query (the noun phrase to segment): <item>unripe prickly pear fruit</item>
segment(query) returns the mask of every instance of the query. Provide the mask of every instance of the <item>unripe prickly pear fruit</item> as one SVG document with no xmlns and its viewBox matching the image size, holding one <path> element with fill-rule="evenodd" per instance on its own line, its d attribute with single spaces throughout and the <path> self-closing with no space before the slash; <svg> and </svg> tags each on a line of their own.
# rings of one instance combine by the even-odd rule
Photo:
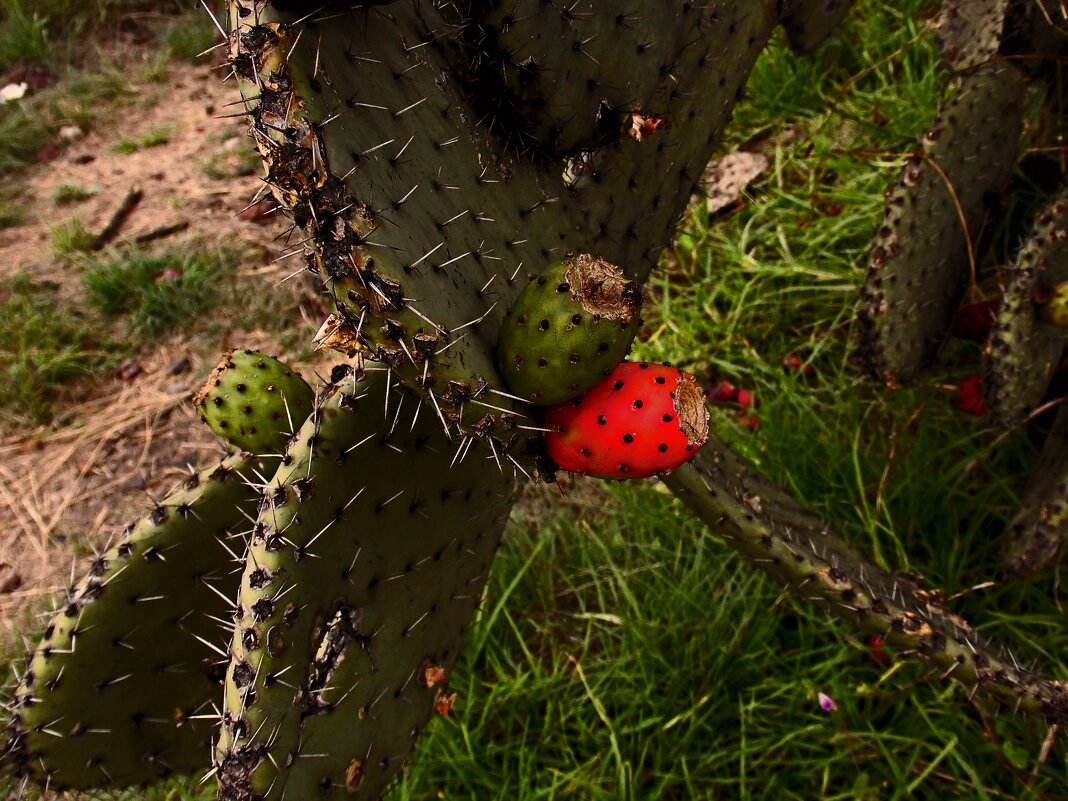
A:
<svg viewBox="0 0 1068 801">
<path fill-rule="evenodd" d="M 256 454 L 278 454 L 284 451 L 286 442 L 293 430 L 301 425 L 311 411 L 315 392 L 299 374 L 281 361 L 261 353 L 247 350 L 233 350 L 224 355 L 206 382 L 192 399 L 194 404 L 209 427 L 236 448 Z"/>
<path fill-rule="evenodd" d="M 536 405 L 555 405 L 575 397 L 602 379 L 624 358 L 637 331 L 642 300 L 639 285 L 625 278 L 619 268 L 598 257 L 578 255 L 553 265 L 532 280 L 520 294 L 502 324 L 497 347 L 497 366 L 510 391 Z"/>
<path fill-rule="evenodd" d="M 1049 288 L 1043 295 L 1039 306 L 1041 319 L 1045 322 L 1060 328 L 1068 328 L 1068 282 L 1063 282 Z"/>
<path fill-rule="evenodd" d="M 548 454 L 558 466 L 573 472 L 606 479 L 642 478 L 671 471 L 693 458 L 707 439 L 709 415 L 702 388 L 692 375 L 668 366 L 645 363 L 625 362 L 618 365 L 611 374 L 578 398 L 545 410 L 545 424 L 554 431 L 544 436 Z"/>
</svg>

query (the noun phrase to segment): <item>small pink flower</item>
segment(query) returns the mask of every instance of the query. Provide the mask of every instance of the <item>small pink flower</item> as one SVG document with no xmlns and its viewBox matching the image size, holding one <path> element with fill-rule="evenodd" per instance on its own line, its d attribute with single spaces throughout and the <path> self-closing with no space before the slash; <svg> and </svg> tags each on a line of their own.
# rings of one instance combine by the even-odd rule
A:
<svg viewBox="0 0 1068 801">
<path fill-rule="evenodd" d="M 818 701 L 820 706 L 823 711 L 829 713 L 837 711 L 837 706 L 834 700 L 829 696 L 822 692 L 818 692 Z"/>
</svg>

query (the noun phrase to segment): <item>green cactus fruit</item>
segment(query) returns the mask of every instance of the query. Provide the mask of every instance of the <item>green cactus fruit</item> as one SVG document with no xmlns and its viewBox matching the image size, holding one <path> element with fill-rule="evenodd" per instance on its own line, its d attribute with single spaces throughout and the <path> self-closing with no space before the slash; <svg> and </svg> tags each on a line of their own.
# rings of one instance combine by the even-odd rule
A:
<svg viewBox="0 0 1068 801">
<path fill-rule="evenodd" d="M 341 381 L 297 434 L 279 471 L 266 488 L 243 576 L 225 695 L 223 733 L 217 758 L 222 800 L 231 801 L 298 799 L 377 799 L 400 770 L 415 741 L 435 713 L 446 711 L 453 697 L 446 689 L 464 632 L 476 607 L 513 501 L 513 480 L 496 469 L 489 448 L 469 440 L 450 444 L 433 413 L 422 412 L 412 396 L 387 392 L 392 380 L 383 366 Z M 383 419 L 382 395 L 391 402 L 389 416 Z"/>
<path fill-rule="evenodd" d="M 987 209 L 988 198 L 1010 178 L 1015 163 L 1023 116 L 1022 102 L 1028 78 L 1010 63 L 996 63 L 980 67 L 960 77 L 960 88 L 941 108 L 937 122 L 924 134 L 920 152 L 909 161 L 898 184 L 888 194 L 883 223 L 878 230 L 870 255 L 858 318 L 861 354 L 871 370 L 889 384 L 908 380 L 935 358 L 981 256 L 975 240 Z"/>
<path fill-rule="evenodd" d="M 244 551 L 248 515 L 254 514 L 260 490 L 251 483 L 262 466 L 254 457 L 233 455 L 217 466 L 194 475 L 125 534 L 121 542 L 94 560 L 86 577 L 69 591 L 63 607 L 54 616 L 20 679 L 6 755 L 19 773 L 53 789 L 119 787 L 150 782 L 169 775 L 207 769 L 219 718 L 211 712 L 225 674 L 225 642 L 231 628 L 229 618 L 240 580 L 233 561 Z"/>
<path fill-rule="evenodd" d="M 1039 315 L 1043 322 L 1059 328 L 1068 328 L 1068 280 L 1040 291 L 1040 297 L 1036 299 L 1038 303 Z"/>
<path fill-rule="evenodd" d="M 534 276 L 516 300 L 502 324 L 497 346 L 497 362 L 500 373 L 510 391 L 536 405 L 555 405 L 575 397 L 601 380 L 625 357 L 640 324 L 641 292 L 636 282 L 627 280 L 619 268 L 598 257 L 578 255 L 551 266 L 540 275 Z"/>
<path fill-rule="evenodd" d="M 314 391 L 295 370 L 275 358 L 249 350 L 233 350 L 224 355 L 206 382 L 193 398 L 194 404 L 209 427 L 237 449 L 256 454 L 280 454 L 285 448 L 286 439 L 303 423 L 314 403 Z"/>
<path fill-rule="evenodd" d="M 1044 301 L 1051 300 L 1063 310 L 1056 288 L 1068 281 L 1068 191 L 1065 191 L 1037 217 L 1032 231 L 1003 277 L 1004 298 L 999 307 L 985 355 L 984 373 L 988 408 L 994 420 L 1007 427 L 1020 423 L 1042 402 L 1068 341 L 1068 330 L 1051 323 L 1045 315 L 1057 313 Z"/>
<path fill-rule="evenodd" d="M 1004 564 L 1010 574 L 1020 577 L 1029 576 L 1050 564 L 1056 556 L 1068 532 L 1068 407 L 1062 406 L 1059 410 L 1041 453 L 1025 485 L 1027 488 L 1019 509 L 1007 527 L 1005 537 Z"/>
</svg>

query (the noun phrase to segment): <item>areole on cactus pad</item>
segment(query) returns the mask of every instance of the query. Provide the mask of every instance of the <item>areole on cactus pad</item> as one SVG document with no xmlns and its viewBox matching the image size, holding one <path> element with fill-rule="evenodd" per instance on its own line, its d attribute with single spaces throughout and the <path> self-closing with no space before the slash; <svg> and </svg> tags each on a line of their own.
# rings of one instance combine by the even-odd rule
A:
<svg viewBox="0 0 1068 801">
<path fill-rule="evenodd" d="M 556 464 L 569 471 L 606 479 L 642 478 L 670 471 L 693 458 L 708 438 L 709 420 L 704 391 L 693 376 L 675 368 L 643 362 L 623 362 L 607 377 L 577 399 L 547 409 L 545 416 L 546 425 L 555 430 L 545 436 L 548 453 Z"/>
</svg>

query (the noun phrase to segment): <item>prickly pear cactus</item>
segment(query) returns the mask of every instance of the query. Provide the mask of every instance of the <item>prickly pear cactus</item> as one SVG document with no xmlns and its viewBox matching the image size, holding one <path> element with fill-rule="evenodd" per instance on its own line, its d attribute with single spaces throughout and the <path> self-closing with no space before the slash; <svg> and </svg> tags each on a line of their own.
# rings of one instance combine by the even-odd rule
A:
<svg viewBox="0 0 1068 801">
<path fill-rule="evenodd" d="M 216 736 L 218 716 L 214 713 L 226 667 L 225 648 L 230 599 L 237 594 L 236 555 L 244 553 L 249 514 L 254 513 L 260 492 L 254 482 L 262 464 L 252 457 L 234 456 L 191 477 L 173 494 L 159 503 L 113 547 L 94 560 L 87 575 L 71 590 L 24 669 L 15 699 L 14 718 L 6 755 L 18 772 L 55 789 L 84 789 L 151 782 L 167 776 L 206 768 L 209 744 Z"/>
<path fill-rule="evenodd" d="M 301 376 L 286 364 L 268 355 L 248 350 L 232 350 L 224 355 L 206 382 L 194 397 L 193 402 L 209 427 L 237 449 L 256 454 L 278 454 L 284 450 L 285 442 L 308 415 L 314 402 L 314 391 Z"/>
<path fill-rule="evenodd" d="M 978 68 L 960 78 L 960 87 L 940 112 L 937 122 L 923 135 L 921 149 L 908 163 L 898 184 L 889 192 L 884 219 L 870 254 L 867 278 L 861 296 L 860 321 L 861 353 L 871 370 L 890 384 L 910 379 L 936 355 L 977 265 L 976 237 L 983 221 L 988 195 L 1007 181 L 1016 161 L 1023 114 L 1021 100 L 1027 81 L 1023 73 L 1007 62 Z"/>
<path fill-rule="evenodd" d="M 809 54 L 819 48 L 834 32 L 841 24 L 854 4 L 854 0 L 795 0 L 786 3 L 782 24 L 787 33 L 790 44 L 794 51 L 801 54 Z"/>
<path fill-rule="evenodd" d="M 1061 407 L 1027 483 L 1027 489 L 1020 508 L 1008 525 L 1004 558 L 1006 569 L 1014 576 L 1027 576 L 1049 565 L 1063 544 L 1068 528 L 1068 408 Z"/>
<path fill-rule="evenodd" d="M 1007 271 L 1005 292 L 992 331 L 985 364 L 985 382 L 988 408 L 995 419 L 1008 427 L 1025 419 L 1042 401 L 1068 342 L 1068 330 L 1044 320 L 1043 303 L 1052 299 L 1054 288 L 1068 280 L 1068 193 L 1064 193 L 1040 214 L 1030 236 Z"/>
<path fill-rule="evenodd" d="M 386 364 L 409 386 L 423 392 L 444 424 L 477 431 L 502 451 L 523 445 L 509 423 L 518 406 L 492 390 L 503 391 L 493 356 L 501 321 L 525 282 L 525 272 L 538 272 L 570 251 L 598 254 L 641 282 L 654 265 L 706 164 L 758 53 L 775 28 L 778 4 L 772 0 L 699 4 L 675 0 L 631 14 L 588 0 L 564 7 L 530 0 L 518 3 L 397 2 L 373 7 L 336 5 L 324 10 L 283 12 L 265 2 L 234 0 L 231 6 L 231 61 L 248 100 L 252 130 L 274 192 L 303 230 L 310 267 L 323 278 L 334 297 L 339 318 L 376 358 Z M 636 113 L 663 121 L 647 138 L 629 136 Z M 517 119 L 545 146 L 519 141 Z M 716 80 L 705 80 L 712 64 L 731 64 Z M 513 57 L 512 36 L 525 44 Z M 621 39 L 635 44 L 629 53 L 618 44 Z M 534 77 L 513 80 L 514 70 Z"/>
<path fill-rule="evenodd" d="M 446 713 L 453 700 L 447 686 L 463 634 L 476 607 L 513 500 L 513 483 L 495 466 L 489 449 L 479 443 L 448 441 L 434 414 L 421 414 L 410 396 L 392 393 L 384 365 L 341 381 L 305 424 L 288 451 L 285 464 L 265 490 L 242 581 L 226 685 L 223 732 L 217 764 L 222 799 L 341 798 L 377 799 L 402 766 L 416 739 L 435 712 Z M 382 405 L 384 396 L 400 406 L 384 429 Z"/>
</svg>

